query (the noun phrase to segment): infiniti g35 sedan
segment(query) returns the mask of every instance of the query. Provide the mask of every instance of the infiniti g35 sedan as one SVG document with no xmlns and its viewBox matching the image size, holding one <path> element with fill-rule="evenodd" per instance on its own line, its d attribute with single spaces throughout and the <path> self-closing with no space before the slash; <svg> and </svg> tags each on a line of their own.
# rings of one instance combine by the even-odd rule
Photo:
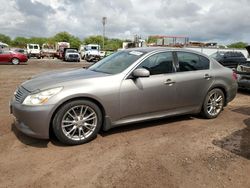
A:
<svg viewBox="0 0 250 188">
<path fill-rule="evenodd" d="M 15 117 L 15 125 L 22 132 L 28 135 L 39 138 L 48 139 L 52 133 L 62 142 L 70 145 L 86 143 L 96 137 L 100 130 L 108 130 L 111 128 L 131 123 L 183 114 L 196 114 L 200 113 L 206 118 L 216 118 L 227 104 L 235 98 L 237 90 L 237 76 L 233 71 L 221 65 L 216 61 L 202 54 L 192 51 L 181 49 L 159 48 L 135 48 L 117 52 L 101 60 L 87 69 L 79 69 L 61 72 L 51 73 L 36 76 L 20 85 L 15 92 L 10 104 L 11 112 Z"/>
</svg>

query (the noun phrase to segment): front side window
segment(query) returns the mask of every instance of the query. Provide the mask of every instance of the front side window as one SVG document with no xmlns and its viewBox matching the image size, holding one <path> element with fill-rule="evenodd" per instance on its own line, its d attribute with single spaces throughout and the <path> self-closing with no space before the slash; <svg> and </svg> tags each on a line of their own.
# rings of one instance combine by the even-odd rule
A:
<svg viewBox="0 0 250 188">
<path fill-rule="evenodd" d="M 202 56 L 195 54 L 187 52 L 177 52 L 178 62 L 178 72 L 193 71 L 200 70 L 204 70 L 209 69 L 209 65 L 210 63 L 209 59 L 206 58 Z"/>
<path fill-rule="evenodd" d="M 156 54 L 155 54 L 151 56 L 142 62 L 137 68 L 144 68 L 150 71 L 150 75 L 164 74 L 173 72 L 173 59 L 172 52 L 164 52 Z"/>
</svg>

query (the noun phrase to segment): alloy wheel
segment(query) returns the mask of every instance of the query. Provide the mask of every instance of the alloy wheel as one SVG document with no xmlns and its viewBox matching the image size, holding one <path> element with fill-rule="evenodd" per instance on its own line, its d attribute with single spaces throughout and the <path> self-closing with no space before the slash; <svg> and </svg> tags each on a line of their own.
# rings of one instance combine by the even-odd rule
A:
<svg viewBox="0 0 250 188">
<path fill-rule="evenodd" d="M 208 98 L 207 107 L 207 111 L 209 115 L 213 116 L 217 116 L 221 111 L 223 107 L 224 97 L 220 92 L 217 92 L 216 90 L 213 92 L 211 92 Z"/>
<path fill-rule="evenodd" d="M 97 125 L 98 119 L 96 112 L 89 106 L 85 105 L 76 105 L 78 106 L 71 107 L 64 115 L 61 122 L 62 131 L 66 137 L 72 140 L 77 141 L 83 140 L 87 138 L 94 132 Z"/>
</svg>

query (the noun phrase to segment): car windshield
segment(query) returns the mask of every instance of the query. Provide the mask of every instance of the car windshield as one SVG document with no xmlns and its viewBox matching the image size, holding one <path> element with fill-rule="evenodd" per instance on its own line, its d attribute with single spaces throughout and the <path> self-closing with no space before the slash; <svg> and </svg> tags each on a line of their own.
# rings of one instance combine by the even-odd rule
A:
<svg viewBox="0 0 250 188">
<path fill-rule="evenodd" d="M 133 63 L 141 57 L 144 53 L 139 51 L 119 51 L 103 59 L 97 63 L 88 68 L 91 70 L 97 72 L 101 72 L 109 74 L 116 74 L 120 73 L 130 66 Z"/>
<path fill-rule="evenodd" d="M 68 50 L 65 52 L 70 53 L 77 53 L 77 50 L 70 49 L 72 50 Z"/>
</svg>

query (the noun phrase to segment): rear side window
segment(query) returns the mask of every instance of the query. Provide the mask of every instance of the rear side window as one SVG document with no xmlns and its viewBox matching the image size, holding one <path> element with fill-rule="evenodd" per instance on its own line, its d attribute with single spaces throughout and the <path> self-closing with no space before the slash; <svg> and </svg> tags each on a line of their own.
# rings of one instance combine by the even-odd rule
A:
<svg viewBox="0 0 250 188">
<path fill-rule="evenodd" d="M 204 70 L 209 69 L 209 63 L 210 63 L 209 59 L 206 58 L 202 56 L 195 54 L 187 52 L 177 52 L 178 62 L 178 68 L 177 66 L 178 72 L 193 71 L 200 70 Z"/>
<path fill-rule="evenodd" d="M 150 75 L 164 74 L 168 73 L 172 73 L 173 71 L 173 57 L 172 52 L 161 52 L 163 53 L 158 53 L 151 56 L 142 62 L 138 67 L 139 68 L 144 68 L 150 71 Z"/>
</svg>

